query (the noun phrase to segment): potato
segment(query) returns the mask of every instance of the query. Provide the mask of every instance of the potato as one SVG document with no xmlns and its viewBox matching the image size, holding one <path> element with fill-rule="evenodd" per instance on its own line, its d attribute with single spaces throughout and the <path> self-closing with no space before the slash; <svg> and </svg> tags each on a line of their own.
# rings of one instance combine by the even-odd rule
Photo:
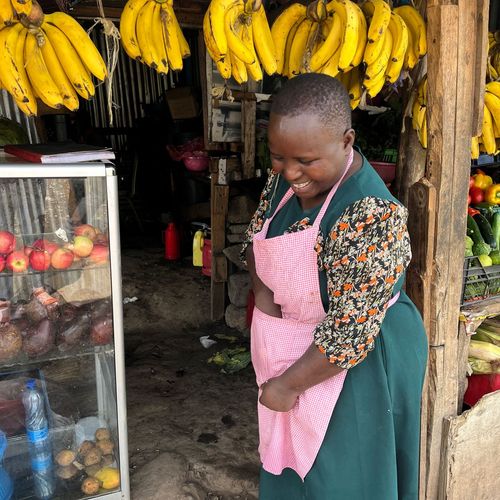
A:
<svg viewBox="0 0 500 500">
<path fill-rule="evenodd" d="M 85 468 L 85 473 L 89 476 L 95 476 L 96 473 L 104 466 L 103 461 L 100 463 L 86 467 Z"/>
<path fill-rule="evenodd" d="M 56 471 L 56 475 L 62 479 L 70 479 L 74 477 L 78 472 L 78 470 L 74 465 L 70 464 L 69 466 L 59 467 L 58 467 Z"/>
<path fill-rule="evenodd" d="M 84 457 L 84 464 L 86 467 L 100 463 L 100 462 L 102 458 L 102 453 L 100 449 L 96 447 L 93 447 Z"/>
<path fill-rule="evenodd" d="M 87 477 L 82 483 L 81 488 L 82 492 L 86 495 L 93 495 L 97 494 L 100 488 L 100 481 L 99 481 L 93 477 Z"/>
<path fill-rule="evenodd" d="M 101 468 L 104 467 L 111 466 L 115 461 L 114 456 L 111 454 L 107 454 L 109 455 L 104 455 L 102 458 L 100 466 Z"/>
<path fill-rule="evenodd" d="M 114 447 L 114 443 L 109 439 L 102 439 L 98 441 L 97 442 L 97 446 L 101 451 L 103 455 L 108 455 L 113 453 Z"/>
<path fill-rule="evenodd" d="M 105 439 L 109 440 L 111 436 L 109 430 L 105 428 L 98 428 L 95 433 L 95 437 L 97 441 L 103 440 Z"/>
<path fill-rule="evenodd" d="M 58 465 L 63 466 L 61 467 L 66 467 L 70 465 L 74 462 L 76 458 L 76 454 L 71 450 L 66 449 L 61 451 L 57 454 L 55 459 Z"/>
<path fill-rule="evenodd" d="M 82 442 L 79 448 L 78 452 L 81 457 L 85 457 L 86 454 L 95 447 L 95 443 L 92 441 L 87 440 Z"/>
</svg>

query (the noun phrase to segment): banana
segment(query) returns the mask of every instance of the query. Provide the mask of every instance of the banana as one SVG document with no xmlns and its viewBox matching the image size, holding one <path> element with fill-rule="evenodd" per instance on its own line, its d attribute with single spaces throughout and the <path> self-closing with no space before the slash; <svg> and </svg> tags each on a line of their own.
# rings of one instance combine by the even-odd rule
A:
<svg viewBox="0 0 500 500">
<path fill-rule="evenodd" d="M 208 23 L 219 53 L 223 56 L 227 53 L 228 49 L 225 26 L 225 17 L 228 9 L 236 3 L 238 3 L 242 0 L 212 0 L 208 9 Z"/>
<path fill-rule="evenodd" d="M 206 49 L 213 61 L 217 63 L 219 61 L 223 59 L 223 57 L 220 53 L 213 37 L 211 30 L 209 19 L 209 11 L 207 10 L 204 16 L 203 25 L 203 32 Z"/>
<path fill-rule="evenodd" d="M 28 33 L 25 43 L 24 52 L 24 57 L 27 74 L 33 87 L 40 98 L 46 105 L 52 108 L 58 109 L 63 106 L 63 99 L 57 86 L 50 75 L 41 53 L 40 47 L 38 45 L 37 38 L 32 33 Z"/>
<path fill-rule="evenodd" d="M 357 13 L 358 19 L 358 28 L 357 47 L 353 59 L 351 63 L 353 67 L 359 66 L 363 60 L 363 57 L 367 42 L 367 24 L 366 19 L 360 7 L 356 3 L 352 2 L 353 7 Z"/>
<path fill-rule="evenodd" d="M 42 56 L 51 77 L 57 86 L 62 97 L 64 106 L 71 111 L 76 111 L 79 107 L 79 103 L 78 96 L 63 68 L 51 43 L 47 36 L 44 36 L 44 42 L 40 47 Z"/>
<path fill-rule="evenodd" d="M 313 72 L 317 71 L 322 67 L 341 45 L 343 36 L 343 26 L 341 18 L 339 14 L 333 12 L 332 26 L 324 42 L 313 55 L 310 61 L 310 68 Z"/>
<path fill-rule="evenodd" d="M 274 42 L 271 33 L 265 11 L 262 5 L 252 16 L 252 26 L 254 43 L 257 54 L 262 66 L 268 75 L 273 75 L 277 70 L 277 66 Z"/>
<path fill-rule="evenodd" d="M 367 66 L 365 73 L 365 80 L 369 80 L 378 78 L 381 73 L 385 75 L 385 72 L 391 55 L 393 43 L 392 35 L 390 30 L 387 30 L 383 36 L 384 40 L 384 44 L 381 52 L 377 60 L 373 63 Z"/>
<path fill-rule="evenodd" d="M 168 62 L 168 58 L 162 20 L 162 4 L 154 2 L 155 4 L 151 22 L 151 42 L 154 47 L 153 53 L 153 57 L 155 57 L 156 69 L 160 74 L 167 74 L 169 69 Z"/>
<path fill-rule="evenodd" d="M 482 132 L 482 140 L 487 154 L 495 154 L 496 150 L 495 136 L 493 130 L 493 123 L 491 114 L 487 106 L 484 104 L 484 110 Z"/>
<path fill-rule="evenodd" d="M 190 48 L 188 43 L 183 33 L 179 23 L 176 16 L 174 11 L 173 21 L 175 26 L 176 33 L 179 43 L 181 54 L 181 55 L 183 59 L 189 57 L 191 54 Z"/>
<path fill-rule="evenodd" d="M 37 108 L 36 104 L 36 100 L 24 67 L 24 54 L 19 54 L 17 48 L 20 43 L 24 44 L 24 39 L 27 32 L 20 23 L 16 25 L 5 27 L 0 31 L 0 68 L 2 68 L 2 83 L 6 90 L 13 96 L 16 101 L 23 103 L 23 112 L 28 115 L 36 115 Z"/>
<path fill-rule="evenodd" d="M 487 91 L 495 95 L 500 98 L 500 82 L 490 82 L 486 84 L 486 91 Z"/>
<path fill-rule="evenodd" d="M 427 149 L 427 117 L 425 113 L 423 120 L 422 125 L 422 126 L 417 132 L 419 139 L 421 144 L 424 149 Z"/>
<path fill-rule="evenodd" d="M 391 12 L 390 22 L 388 28 L 391 33 L 393 40 L 393 48 L 391 52 L 391 61 L 396 62 L 403 60 L 408 46 L 408 29 L 406 24 L 402 18 L 397 13 Z"/>
<path fill-rule="evenodd" d="M 71 42 L 77 51 L 82 61 L 91 74 L 102 81 L 107 77 L 107 70 L 106 65 L 101 55 L 88 35 L 81 25 L 72 17 L 62 12 L 55 12 L 45 16 L 45 21 L 58 27 L 66 36 Z"/>
<path fill-rule="evenodd" d="M 236 56 L 232 55 L 231 60 L 231 74 L 234 79 L 238 84 L 242 85 L 248 81 L 248 75 L 246 65 L 240 60 Z"/>
<path fill-rule="evenodd" d="M 499 75 L 494 66 L 491 63 L 489 58 L 487 61 L 488 67 L 489 77 L 494 80 L 497 80 L 499 77 Z"/>
<path fill-rule="evenodd" d="M 324 66 L 320 69 L 320 73 L 328 75 L 332 77 L 336 77 L 339 72 L 339 65 L 338 63 L 340 58 L 341 48 L 339 47 L 334 53 Z"/>
<path fill-rule="evenodd" d="M 368 42 L 369 44 L 377 42 L 387 29 L 390 21 L 391 11 L 389 4 L 382 0 L 368 0 L 360 6 L 367 16 L 371 17 L 368 29 Z"/>
<path fill-rule="evenodd" d="M 246 64 L 252 64 L 254 61 L 254 57 L 251 50 L 247 47 L 241 38 L 241 36 L 243 25 L 249 23 L 243 9 L 243 3 L 241 2 L 235 4 L 228 9 L 225 20 L 225 32 L 228 45 L 232 53 L 239 59 Z"/>
<path fill-rule="evenodd" d="M 412 108 L 412 128 L 415 130 L 419 130 L 422 126 L 423 120 L 426 113 L 426 105 L 419 102 L 417 97 L 414 101 Z"/>
<path fill-rule="evenodd" d="M 351 108 L 354 110 L 358 106 L 361 99 L 362 93 L 362 85 L 359 67 L 355 67 L 350 73 L 349 86 L 348 91 L 350 100 Z"/>
<path fill-rule="evenodd" d="M 369 80 L 364 80 L 363 83 L 364 86 L 367 90 L 367 94 L 373 99 L 382 89 L 385 83 L 385 75 L 382 71 L 376 78 Z"/>
<path fill-rule="evenodd" d="M 290 55 L 291 47 L 297 30 L 301 23 L 306 17 L 301 18 L 293 25 L 288 34 L 286 41 L 284 60 L 284 66 L 281 74 L 286 77 L 291 78 L 292 76 L 289 69 Z"/>
<path fill-rule="evenodd" d="M 74 88 L 79 95 L 87 100 L 94 96 L 95 92 L 95 88 L 90 75 L 73 46 L 61 30 L 49 23 L 43 23 L 42 29 L 46 36 L 50 41 L 63 68 Z"/>
<path fill-rule="evenodd" d="M 228 80 L 231 76 L 232 66 L 230 53 L 228 52 L 224 57 L 215 61 L 216 63 L 217 68 L 222 77 L 226 80 Z"/>
<path fill-rule="evenodd" d="M 151 27 L 155 6 L 155 1 L 148 1 L 140 10 L 137 17 L 136 28 L 137 39 L 141 53 L 142 62 L 156 70 L 158 57 L 155 50 L 152 39 L 152 31 Z"/>
<path fill-rule="evenodd" d="M 339 61 L 339 69 L 342 71 L 349 68 L 357 51 L 358 41 L 358 33 L 359 21 L 357 12 L 353 6 L 353 2 L 350 0 L 334 0 L 334 12 L 342 11 L 341 17 L 344 21 L 344 32 Z"/>
<path fill-rule="evenodd" d="M 476 136 L 471 138 L 471 159 L 478 159 L 479 157 L 479 137 Z"/>
<path fill-rule="evenodd" d="M 20 16 L 27 16 L 31 13 L 32 5 L 32 0 L 11 0 L 11 3 L 13 8 L 19 17 Z"/>
<path fill-rule="evenodd" d="M 279 15 L 274 22 L 271 28 L 271 34 L 274 43 L 277 65 L 277 73 L 281 74 L 285 74 L 283 70 L 285 62 L 285 52 L 288 39 L 290 33 L 295 24 L 305 18 L 306 14 L 306 8 L 303 4 L 294 3 Z"/>
<path fill-rule="evenodd" d="M 183 66 L 182 54 L 180 44 L 176 32 L 175 21 L 174 23 L 175 14 L 172 6 L 167 3 L 161 5 L 161 16 L 164 34 L 166 41 L 166 49 L 170 68 L 175 71 L 182 70 Z"/>
<path fill-rule="evenodd" d="M 325 20 L 328 14 L 326 7 L 326 0 L 315 0 L 308 5 L 307 4 L 306 12 L 306 16 L 311 20 L 317 23 L 319 23 Z"/>
<path fill-rule="evenodd" d="M 500 130 L 500 98 L 494 94 L 493 94 L 488 91 L 486 91 L 484 95 L 484 102 L 491 114 L 493 122 L 494 128 Z M 498 135 L 495 133 L 495 138 Z"/>
<path fill-rule="evenodd" d="M 254 44 L 252 28 L 252 24 L 243 24 L 241 34 L 243 43 L 245 44 L 247 48 L 252 54 L 253 58 L 253 62 L 250 64 L 246 64 L 248 74 L 253 80 L 257 82 L 262 80 L 263 76 L 262 69 L 258 60 L 257 55 L 255 51 Z"/>
<path fill-rule="evenodd" d="M 417 54 L 419 58 L 426 54 L 427 50 L 427 39 L 425 22 L 419 12 L 411 5 L 404 5 L 394 9 L 394 12 L 401 16 L 412 33 L 412 38 Z"/>
<path fill-rule="evenodd" d="M 10 0 L 0 0 L 0 29 L 3 25 L 8 26 L 16 22 L 16 14 Z"/>
<path fill-rule="evenodd" d="M 364 53 L 363 58 L 363 62 L 368 66 L 374 63 L 379 57 L 384 45 L 385 33 L 375 42 L 366 44 Z"/>
<path fill-rule="evenodd" d="M 129 0 L 123 9 L 120 19 L 120 32 L 122 45 L 126 53 L 133 59 L 141 60 L 141 53 L 136 34 L 136 23 L 139 11 L 149 0 Z"/>
<path fill-rule="evenodd" d="M 297 76 L 301 71 L 304 53 L 306 49 L 309 38 L 310 31 L 313 26 L 314 22 L 308 19 L 304 19 L 298 27 L 294 37 L 290 48 L 289 63 L 289 67 L 288 72 L 290 77 Z"/>
</svg>

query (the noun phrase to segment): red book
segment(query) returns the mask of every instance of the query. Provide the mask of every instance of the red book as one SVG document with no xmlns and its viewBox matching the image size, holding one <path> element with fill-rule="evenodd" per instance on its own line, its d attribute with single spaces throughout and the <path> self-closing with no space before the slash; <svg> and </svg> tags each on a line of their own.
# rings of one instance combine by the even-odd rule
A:
<svg viewBox="0 0 500 500">
<path fill-rule="evenodd" d="M 49 164 L 53 164 L 70 163 L 86 161 L 109 160 L 115 159 L 115 154 L 111 149 L 102 147 L 71 142 L 56 142 L 52 143 L 30 144 L 8 144 L 3 147 L 5 152 L 30 162 Z"/>
</svg>

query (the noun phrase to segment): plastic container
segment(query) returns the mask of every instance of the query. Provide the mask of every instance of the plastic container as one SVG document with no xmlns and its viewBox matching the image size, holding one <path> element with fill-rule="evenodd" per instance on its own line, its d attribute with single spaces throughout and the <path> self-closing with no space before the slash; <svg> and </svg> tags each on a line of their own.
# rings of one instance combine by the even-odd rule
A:
<svg viewBox="0 0 500 500">
<path fill-rule="evenodd" d="M 477 257 L 473 256 L 464 258 L 464 264 L 462 300 L 462 305 L 473 302 L 480 302 L 489 298 L 500 295 L 500 265 L 495 265 L 483 267 Z"/>
<path fill-rule="evenodd" d="M 202 270 L 202 274 L 206 276 L 211 277 L 211 263 L 212 257 L 211 240 L 205 238 L 204 241 L 202 256 L 203 262 Z"/>
<path fill-rule="evenodd" d="M 3 459 L 7 445 L 7 438 L 5 433 L 0 430 L 0 500 L 10 500 L 13 494 L 13 482 L 6 470 L 3 467 Z"/>
<path fill-rule="evenodd" d="M 34 489 L 36 497 L 41 500 L 48 500 L 54 495 L 55 489 L 55 485 L 54 470 L 52 456 L 52 450 L 45 407 L 44 398 L 40 391 L 38 390 L 34 379 L 31 379 L 26 382 L 26 387 L 22 398 L 26 416 L 26 432 L 30 450 L 31 464 L 33 475 Z"/>
<path fill-rule="evenodd" d="M 370 163 L 385 183 L 391 183 L 395 178 L 395 173 L 396 165 L 395 163 L 379 162 L 374 162 L 370 161 Z"/>
<path fill-rule="evenodd" d="M 209 164 L 209 156 L 183 156 L 183 162 L 187 170 L 194 172 L 203 172 L 208 168 Z"/>
<path fill-rule="evenodd" d="M 178 228 L 174 222 L 169 222 L 166 229 L 163 233 L 164 251 L 164 256 L 165 260 L 173 261 L 180 259 L 181 252 L 180 251 L 180 234 Z"/>
</svg>

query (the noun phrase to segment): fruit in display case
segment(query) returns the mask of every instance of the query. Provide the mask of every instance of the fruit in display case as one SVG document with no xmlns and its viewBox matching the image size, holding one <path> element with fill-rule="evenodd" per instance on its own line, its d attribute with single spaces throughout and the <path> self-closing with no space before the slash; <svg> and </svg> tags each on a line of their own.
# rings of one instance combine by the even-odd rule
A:
<svg viewBox="0 0 500 500">
<path fill-rule="evenodd" d="M 7 256 L 6 267 L 10 270 L 15 273 L 19 273 L 24 272 L 28 269 L 28 262 L 29 264 L 28 258 L 24 253 L 24 251 L 14 251 Z"/>
<path fill-rule="evenodd" d="M 84 236 L 94 241 L 98 233 L 97 232 L 96 228 L 89 224 L 84 224 L 77 226 L 74 228 L 74 232 L 75 236 Z"/>
<path fill-rule="evenodd" d="M 77 236 L 74 238 L 72 250 L 75 255 L 79 257 L 88 257 L 91 253 L 94 245 L 91 239 L 85 236 Z"/>
<path fill-rule="evenodd" d="M 6 265 L 6 261 L 5 257 L 0 255 L 0 272 L 1 272 L 5 269 Z"/>
<path fill-rule="evenodd" d="M 40 249 L 34 248 L 32 252 L 30 253 L 29 258 L 29 263 L 31 268 L 36 271 L 46 271 L 49 269 L 51 262 L 51 257 L 48 251 Z"/>
<path fill-rule="evenodd" d="M 75 257 L 73 252 L 68 248 L 61 247 L 56 249 L 51 256 L 51 264 L 54 269 L 63 270 L 69 268 L 73 264 Z"/>
<path fill-rule="evenodd" d="M 8 231 L 0 230 L 0 255 L 6 255 L 10 253 L 15 249 L 16 241 L 15 235 Z"/>
<path fill-rule="evenodd" d="M 35 249 L 43 250 L 47 251 L 51 256 L 53 252 L 59 248 L 59 245 L 46 239 L 38 239 L 33 243 L 32 248 Z"/>
<path fill-rule="evenodd" d="M 120 483 L 120 476 L 118 468 L 108 467 L 103 467 L 94 477 L 101 482 L 102 488 L 109 490 L 119 487 Z"/>
<path fill-rule="evenodd" d="M 99 244 L 95 244 L 89 256 L 88 257 L 91 262 L 98 265 L 108 262 L 109 258 L 109 247 L 105 245 Z"/>
<path fill-rule="evenodd" d="M 88 477 L 83 480 L 81 487 L 82 492 L 86 495 L 95 495 L 99 492 L 101 484 L 99 480 L 94 477 Z"/>
</svg>

